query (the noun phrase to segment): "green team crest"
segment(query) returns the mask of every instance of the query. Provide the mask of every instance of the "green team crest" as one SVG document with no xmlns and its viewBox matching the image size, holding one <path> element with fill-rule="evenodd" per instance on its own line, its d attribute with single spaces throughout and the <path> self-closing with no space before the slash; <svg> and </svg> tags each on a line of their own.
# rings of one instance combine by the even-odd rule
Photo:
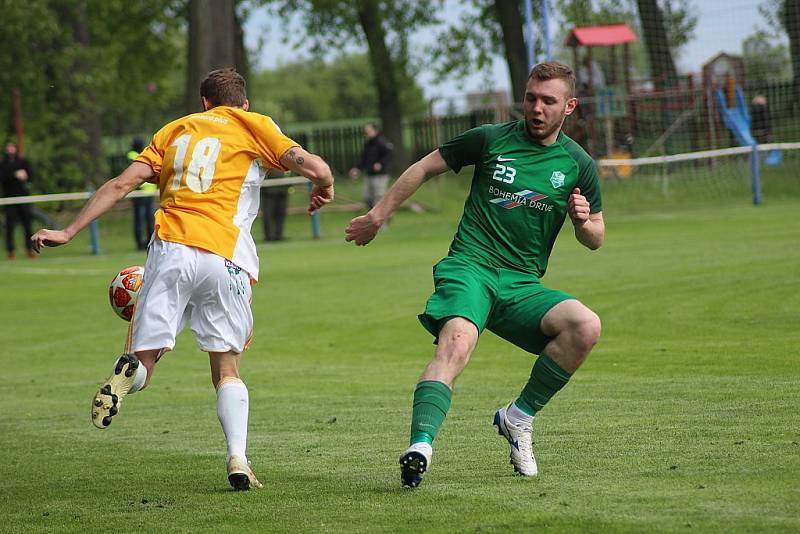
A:
<svg viewBox="0 0 800 534">
<path fill-rule="evenodd" d="M 554 188 L 559 188 L 564 184 L 565 180 L 565 176 L 562 172 L 558 171 L 554 171 L 550 178 L 551 183 Z"/>
</svg>

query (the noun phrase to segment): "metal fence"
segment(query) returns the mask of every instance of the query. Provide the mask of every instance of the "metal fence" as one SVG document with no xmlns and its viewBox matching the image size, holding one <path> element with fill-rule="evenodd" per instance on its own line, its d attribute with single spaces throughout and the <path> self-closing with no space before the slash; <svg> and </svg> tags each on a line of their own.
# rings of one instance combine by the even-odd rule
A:
<svg viewBox="0 0 800 534">
<path fill-rule="evenodd" d="M 415 160 L 424 156 L 443 142 L 468 129 L 484 124 L 506 120 L 509 115 L 509 109 L 498 110 L 486 109 L 458 115 L 425 118 L 409 121 L 404 124 L 403 133 L 405 146 L 411 158 Z M 359 163 L 364 145 L 363 127 L 350 125 L 307 129 L 302 131 L 292 131 L 291 127 L 287 128 L 287 134 L 308 149 L 321 156 L 331 167 L 335 174 L 344 174 Z"/>
<path fill-rule="evenodd" d="M 579 109 L 565 122 L 565 132 L 579 143 L 596 159 L 619 153 L 634 157 L 646 157 L 717 149 L 738 146 L 737 140 L 724 126 L 713 91 L 692 83 L 689 78 L 683 78 L 667 89 L 659 90 L 641 88 L 624 97 L 624 114 L 607 119 L 597 114 L 600 98 L 579 95 Z M 403 141 L 410 160 L 415 161 L 456 135 L 481 124 L 502 122 L 521 117 L 520 108 L 508 107 L 476 110 L 465 114 L 427 117 L 406 121 L 403 128 Z M 309 150 L 323 157 L 338 176 L 344 174 L 360 161 L 364 143 L 362 121 L 353 120 L 346 124 L 305 125 L 299 128 L 286 127 L 287 134 Z M 742 88 L 747 102 L 757 95 L 764 95 L 768 103 L 771 132 L 769 139 L 760 142 L 791 142 L 800 140 L 800 105 L 793 96 L 794 88 L 791 82 L 745 83 Z M 122 171 L 128 163 L 123 150 L 119 149 L 119 154 L 108 157 L 113 175 Z M 124 148 L 129 141 L 127 137 L 116 144 Z"/>
</svg>

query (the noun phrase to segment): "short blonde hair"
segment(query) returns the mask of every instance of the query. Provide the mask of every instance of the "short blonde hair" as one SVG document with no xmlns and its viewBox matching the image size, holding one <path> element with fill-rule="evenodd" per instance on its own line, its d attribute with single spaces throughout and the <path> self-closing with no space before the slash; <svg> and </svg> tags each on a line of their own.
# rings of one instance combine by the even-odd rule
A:
<svg viewBox="0 0 800 534">
<path fill-rule="evenodd" d="M 566 64 L 556 61 L 551 61 L 538 64 L 531 69 L 528 80 L 533 79 L 539 81 L 545 81 L 553 79 L 561 79 L 567 84 L 567 98 L 572 98 L 575 94 L 576 77 L 573 70 Z"/>
</svg>

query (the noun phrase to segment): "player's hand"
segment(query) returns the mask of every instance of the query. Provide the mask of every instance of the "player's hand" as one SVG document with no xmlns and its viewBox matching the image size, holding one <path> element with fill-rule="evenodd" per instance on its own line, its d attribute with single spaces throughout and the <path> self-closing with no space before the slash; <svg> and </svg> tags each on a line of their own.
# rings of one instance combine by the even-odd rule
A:
<svg viewBox="0 0 800 534">
<path fill-rule="evenodd" d="M 581 192 L 579 188 L 574 188 L 571 193 L 568 200 L 568 213 L 574 224 L 579 225 L 589 220 L 590 210 L 590 205 L 585 196 L 581 195 Z"/>
<path fill-rule="evenodd" d="M 328 186 L 314 186 L 311 192 L 310 197 L 309 206 L 307 210 L 308 214 L 310 215 L 325 205 L 333 201 L 334 197 L 334 186 L 332 184 Z"/>
<path fill-rule="evenodd" d="M 356 245 L 362 246 L 366 245 L 374 239 L 381 227 L 381 223 L 377 219 L 370 211 L 366 214 L 352 219 L 348 227 L 345 232 L 346 235 L 345 240 L 348 242 L 354 241 Z"/>
<path fill-rule="evenodd" d="M 42 229 L 35 233 L 31 238 L 32 245 L 34 250 L 39 253 L 44 246 L 54 247 L 68 243 L 71 239 L 65 230 L 58 230 Z"/>
</svg>

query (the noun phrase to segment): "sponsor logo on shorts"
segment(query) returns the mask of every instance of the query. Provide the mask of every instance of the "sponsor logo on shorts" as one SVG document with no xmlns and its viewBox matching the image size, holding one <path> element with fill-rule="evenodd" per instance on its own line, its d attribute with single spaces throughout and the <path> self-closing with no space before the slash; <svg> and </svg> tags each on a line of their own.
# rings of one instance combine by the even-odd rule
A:
<svg viewBox="0 0 800 534">
<path fill-rule="evenodd" d="M 229 282 L 229 290 L 240 295 L 245 293 L 245 284 L 241 277 L 239 276 L 242 271 L 242 269 L 231 261 L 226 259 L 225 261 L 225 265 L 228 271 L 230 277 Z"/>
<path fill-rule="evenodd" d="M 489 185 L 489 193 L 495 197 L 490 202 L 506 209 L 513 209 L 520 206 L 525 206 L 529 208 L 545 212 L 552 211 L 554 205 L 541 202 L 543 200 L 548 198 L 548 196 L 531 190 L 524 190 L 514 193 L 506 191 L 492 185 Z"/>
<path fill-rule="evenodd" d="M 237 275 L 241 272 L 242 269 L 238 266 L 229 260 L 225 259 L 225 265 L 229 272 L 232 276 Z"/>
</svg>

